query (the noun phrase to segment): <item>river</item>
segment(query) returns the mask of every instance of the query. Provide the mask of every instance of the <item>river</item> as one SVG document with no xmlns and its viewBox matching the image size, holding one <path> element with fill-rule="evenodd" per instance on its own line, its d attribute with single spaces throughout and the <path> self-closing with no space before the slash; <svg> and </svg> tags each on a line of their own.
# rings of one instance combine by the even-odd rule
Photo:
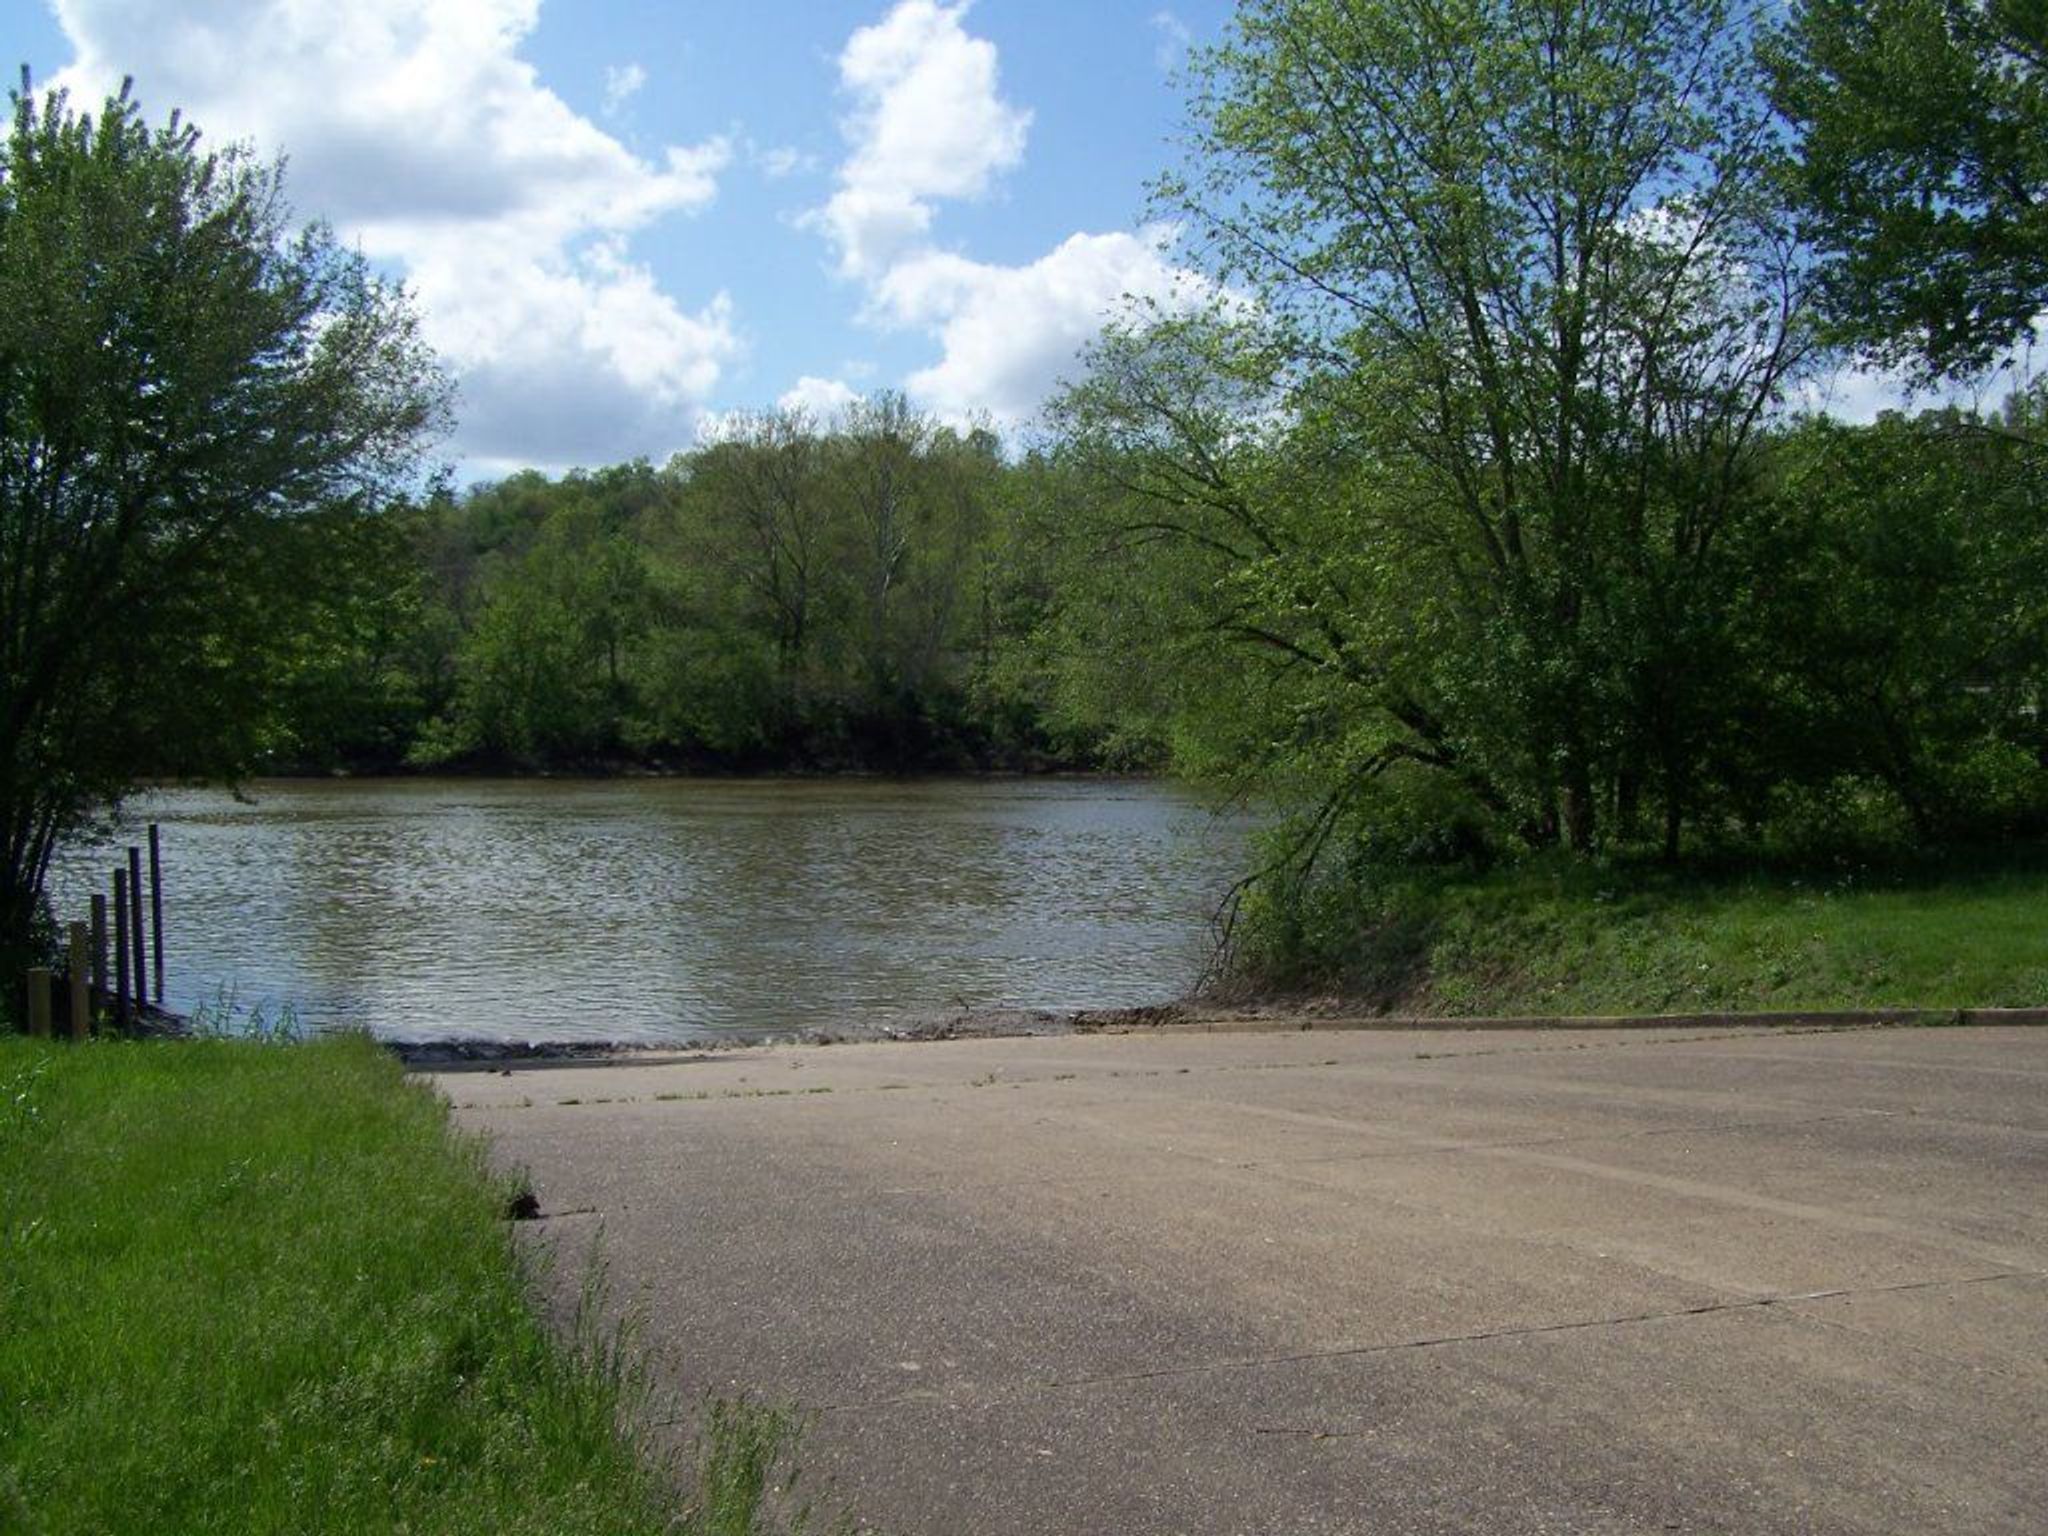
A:
<svg viewBox="0 0 2048 1536">
<path fill-rule="evenodd" d="M 1209 954 L 1211 913 L 1245 863 L 1248 822 L 1156 782 L 1050 780 L 422 780 L 257 782 L 238 798 L 219 791 L 174 790 L 135 799 L 114 848 L 77 849 L 52 877 L 60 917 L 72 917 L 94 877 L 146 820 L 163 823 L 169 1001 L 178 1010 L 229 1003 L 238 1019 L 291 1012 L 304 1028 L 362 1026 L 389 1038 L 678 1042 L 821 1027 L 863 1027 L 960 1009 L 1124 1006 L 1166 1001 L 1189 990 Z"/>
</svg>

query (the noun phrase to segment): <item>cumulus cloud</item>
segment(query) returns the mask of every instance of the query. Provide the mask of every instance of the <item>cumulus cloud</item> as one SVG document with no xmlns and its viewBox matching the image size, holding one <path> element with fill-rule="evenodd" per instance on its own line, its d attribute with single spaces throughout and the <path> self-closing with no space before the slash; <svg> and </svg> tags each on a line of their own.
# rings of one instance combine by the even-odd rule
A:
<svg viewBox="0 0 2048 1536">
<path fill-rule="evenodd" d="M 867 318 L 886 327 L 924 331 L 940 345 L 940 360 L 910 375 L 905 387 L 918 403 L 958 422 L 987 419 L 1010 428 L 1030 421 L 1109 318 L 1129 298 L 1175 307 L 1200 299 L 1209 285 L 1169 260 L 1172 231 L 1160 225 L 1136 233 L 1074 234 L 1038 260 L 1020 265 L 988 264 L 939 247 L 930 236 L 942 201 L 983 196 L 1000 174 L 1021 165 L 1031 115 L 1001 98 L 996 48 L 963 27 L 968 5 L 900 0 L 881 22 L 854 32 L 840 58 L 841 87 L 854 103 L 845 126 L 849 147 L 834 197 L 810 219 L 836 246 L 842 274 L 865 284 Z"/>
<path fill-rule="evenodd" d="M 176 104 L 217 143 L 244 138 L 289 158 L 289 191 L 301 212 L 326 218 L 370 255 L 404 272 L 419 297 L 427 336 L 454 370 L 461 393 L 455 452 L 481 464 L 593 462 L 638 453 L 656 454 L 690 438 L 704 399 L 738 348 L 729 302 L 719 295 L 686 310 L 627 251 L 633 230 L 711 202 L 730 149 L 721 139 L 640 156 L 544 86 L 517 51 L 536 23 L 539 0 L 355 0 L 342 23 L 331 7 L 300 0 L 216 0 L 204 7 L 169 7 L 150 0 L 55 0 L 54 10 L 77 56 L 56 82 L 91 100 L 134 70 L 143 104 L 155 115 Z M 607 98 L 623 101 L 645 78 L 635 65 L 608 78 Z"/>
<path fill-rule="evenodd" d="M 942 358 L 905 381 L 911 395 L 949 419 L 963 420 L 984 414 L 1006 427 L 1028 422 L 1062 381 L 1074 373 L 1083 350 L 1098 336 L 1106 320 L 1128 301 L 1146 301 L 1172 310 L 1196 303 L 1211 291 L 1206 281 L 1174 264 L 1169 257 L 1172 230 L 1156 225 L 1139 233 L 1076 234 L 1033 263 L 1021 266 L 989 265 L 947 253 L 929 252 L 898 265 L 877 285 L 876 304 L 892 320 L 932 331 L 941 342 Z"/>
<path fill-rule="evenodd" d="M 991 42 L 970 36 L 961 23 L 969 6 L 928 0 L 901 0 L 881 22 L 855 31 L 839 58 L 840 86 L 853 105 L 843 128 L 851 146 L 832 199 L 812 216 L 836 244 L 845 276 L 872 279 L 928 232 L 936 199 L 980 196 L 996 175 L 1021 163 L 1032 114 L 1003 101 L 999 92 L 997 50 Z"/>
<path fill-rule="evenodd" d="M 1932 381 L 1915 377 L 1910 369 L 1850 359 L 1804 382 L 1791 393 L 1794 409 L 1827 415 L 1853 424 L 1868 424 L 1887 412 L 1913 412 L 1952 407 L 1989 413 L 1997 411 L 2014 395 L 2038 389 L 2044 380 L 2039 361 L 2048 351 L 2048 311 L 2034 320 L 2029 335 L 2002 354 L 1981 374 L 1970 378 Z"/>
<path fill-rule="evenodd" d="M 1915 397 L 1909 382 L 1901 373 L 1850 363 L 1799 385 L 1791 393 L 1790 403 L 1798 410 L 1828 415 L 1845 422 L 1867 425 L 1886 411 L 1912 409 Z"/>
<path fill-rule="evenodd" d="M 840 417 L 862 398 L 860 392 L 843 380 L 805 375 L 779 397 L 778 406 L 783 409 L 804 411 L 818 422 L 830 422 Z"/>
</svg>

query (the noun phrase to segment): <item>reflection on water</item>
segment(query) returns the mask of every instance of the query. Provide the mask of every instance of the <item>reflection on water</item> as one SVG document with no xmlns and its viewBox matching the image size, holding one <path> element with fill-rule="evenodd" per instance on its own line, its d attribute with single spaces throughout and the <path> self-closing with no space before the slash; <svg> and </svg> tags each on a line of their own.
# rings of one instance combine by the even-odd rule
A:
<svg viewBox="0 0 2048 1536">
<path fill-rule="evenodd" d="M 184 1008 L 229 989 L 242 1005 L 291 1003 L 309 1024 L 365 1025 L 388 1036 L 673 1040 L 719 1031 L 791 1029 L 982 1006 L 1110 1006 L 1166 1000 L 1193 984 L 1207 951 L 1209 914 L 1243 863 L 1245 824 L 1160 785 L 1080 782 L 418 781 L 257 784 L 244 802 L 215 792 L 174 791 L 134 802 L 130 817 L 163 821 L 171 1004 Z M 80 853 L 52 881 L 67 911 L 108 853 Z"/>
</svg>

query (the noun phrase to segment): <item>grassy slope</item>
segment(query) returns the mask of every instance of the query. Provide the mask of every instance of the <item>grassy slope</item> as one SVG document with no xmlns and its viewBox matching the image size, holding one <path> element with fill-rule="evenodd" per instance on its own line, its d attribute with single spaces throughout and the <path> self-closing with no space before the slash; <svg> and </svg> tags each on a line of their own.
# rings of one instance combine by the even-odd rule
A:
<svg viewBox="0 0 2048 1536">
<path fill-rule="evenodd" d="M 1282 962 L 1276 981 L 1336 988 L 1389 1011 L 1449 1015 L 2048 1005 L 2048 870 L 2013 861 L 1978 864 L 1961 860 L 1919 872 L 1770 873 L 1718 878 L 1539 862 L 1476 877 L 1405 880 L 1381 892 L 1375 912 L 1318 913 L 1305 940 L 1310 954 L 1342 959 Z"/>
<path fill-rule="evenodd" d="M 472 1144 L 450 1138 L 442 1104 L 364 1040 L 345 1037 L 293 1048 L 221 1042 L 54 1047 L 0 1038 L 0 1531 L 33 1532 L 293 1532 L 548 1533 L 672 1530 L 673 1490 L 618 1428 L 632 1385 L 613 1359 L 565 1354 L 535 1319 L 502 1213 L 507 1192 Z M 748 1530 L 744 1513 L 716 1530 Z"/>
</svg>

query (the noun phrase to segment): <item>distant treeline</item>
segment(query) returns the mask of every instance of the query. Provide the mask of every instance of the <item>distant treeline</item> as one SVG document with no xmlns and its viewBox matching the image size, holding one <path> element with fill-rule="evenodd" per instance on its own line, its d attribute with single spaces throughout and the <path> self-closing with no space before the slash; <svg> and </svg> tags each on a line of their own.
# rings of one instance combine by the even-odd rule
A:
<svg viewBox="0 0 2048 1536">
<path fill-rule="evenodd" d="M 447 769 L 921 770 L 1135 767 L 1158 761 L 1158 742 L 1121 736 L 1098 716 L 1055 708 L 1050 680 L 1032 659 L 1053 595 L 1045 543 L 1025 535 L 1027 513 L 1050 478 L 1042 461 L 1006 462 L 992 434 L 950 430 L 883 395 L 823 426 L 800 413 L 768 413 L 730 421 L 718 440 L 657 467 L 644 462 L 553 478 L 532 471 L 351 521 L 328 532 L 354 546 L 326 567 L 339 578 L 302 598 L 315 612 L 287 672 L 268 760 L 272 771 Z"/>
</svg>

